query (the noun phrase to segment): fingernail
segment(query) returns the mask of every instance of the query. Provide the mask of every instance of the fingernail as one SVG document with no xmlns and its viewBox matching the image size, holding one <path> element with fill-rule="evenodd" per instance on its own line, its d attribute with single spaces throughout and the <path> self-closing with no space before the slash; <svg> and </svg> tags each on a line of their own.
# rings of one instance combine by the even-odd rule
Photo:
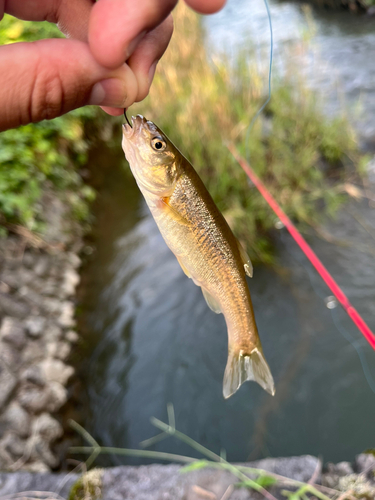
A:
<svg viewBox="0 0 375 500">
<path fill-rule="evenodd" d="M 144 30 L 135 38 L 130 42 L 126 49 L 125 54 L 125 61 L 129 58 L 134 51 L 138 44 L 145 35 L 146 34 L 146 30 Z"/>
<path fill-rule="evenodd" d="M 151 66 L 149 70 L 148 76 L 149 78 L 149 84 L 150 86 L 153 80 L 156 69 L 158 62 L 159 61 L 155 61 Z"/>
<path fill-rule="evenodd" d="M 112 78 L 101 81 L 95 84 L 92 89 L 88 104 L 93 105 L 97 105 L 115 107 L 126 107 L 126 102 L 127 98 L 126 89 L 124 83 L 120 80 L 116 78 Z"/>
</svg>

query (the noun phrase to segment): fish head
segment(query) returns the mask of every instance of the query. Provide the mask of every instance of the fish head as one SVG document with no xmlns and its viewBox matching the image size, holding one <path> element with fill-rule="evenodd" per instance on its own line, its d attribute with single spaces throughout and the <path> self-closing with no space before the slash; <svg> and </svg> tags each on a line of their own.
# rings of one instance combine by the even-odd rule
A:
<svg viewBox="0 0 375 500">
<path fill-rule="evenodd" d="M 146 120 L 141 114 L 131 118 L 132 124 L 132 128 L 127 124 L 123 124 L 123 133 L 122 146 L 127 160 L 134 176 L 137 182 L 140 187 L 160 196 L 167 196 L 172 193 L 178 176 L 178 162 L 179 152 L 161 130 L 152 122 Z"/>
</svg>

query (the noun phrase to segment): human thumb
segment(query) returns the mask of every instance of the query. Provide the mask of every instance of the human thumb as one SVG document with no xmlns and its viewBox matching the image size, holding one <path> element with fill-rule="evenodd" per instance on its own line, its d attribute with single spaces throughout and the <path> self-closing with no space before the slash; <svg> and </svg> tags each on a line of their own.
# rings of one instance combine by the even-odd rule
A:
<svg viewBox="0 0 375 500">
<path fill-rule="evenodd" d="M 104 68 L 93 58 L 87 44 L 78 40 L 52 39 L 26 43 L 17 43 L 0 47 L 0 73 L 2 77 L 2 84 L 0 88 L 0 131 L 33 122 L 54 118 L 83 105 L 92 104 L 122 108 L 127 107 L 135 101 L 138 91 L 137 80 L 129 67 L 125 64 L 114 70 Z"/>
</svg>

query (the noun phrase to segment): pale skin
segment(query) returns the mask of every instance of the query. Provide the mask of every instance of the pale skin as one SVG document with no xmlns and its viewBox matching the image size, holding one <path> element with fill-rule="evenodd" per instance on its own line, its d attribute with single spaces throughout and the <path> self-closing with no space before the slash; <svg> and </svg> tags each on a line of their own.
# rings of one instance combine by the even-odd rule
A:
<svg viewBox="0 0 375 500">
<path fill-rule="evenodd" d="M 135 102 L 143 100 L 149 91 L 158 61 L 166 50 L 173 31 L 172 11 L 178 0 L 69 0 L 0 0 L 0 20 L 5 12 L 20 19 L 55 22 L 68 39 L 42 40 L 30 43 L 18 43 L 0 47 L 0 131 L 26 124 L 56 117 L 87 104 L 101 105 L 108 114 L 117 116 Z M 223 8 L 226 0 L 185 0 L 187 5 L 201 14 L 211 14 Z"/>
</svg>

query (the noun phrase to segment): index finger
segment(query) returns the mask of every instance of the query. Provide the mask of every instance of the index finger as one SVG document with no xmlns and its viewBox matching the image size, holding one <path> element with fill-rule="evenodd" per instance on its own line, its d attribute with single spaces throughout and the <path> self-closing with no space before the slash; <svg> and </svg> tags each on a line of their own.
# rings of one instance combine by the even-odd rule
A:
<svg viewBox="0 0 375 500">
<path fill-rule="evenodd" d="M 91 51 L 98 62 L 108 68 L 116 68 L 129 58 L 139 42 L 147 32 L 152 30 L 164 21 L 176 5 L 177 0 L 101 0 L 92 7 L 89 25 L 89 42 Z"/>
</svg>

